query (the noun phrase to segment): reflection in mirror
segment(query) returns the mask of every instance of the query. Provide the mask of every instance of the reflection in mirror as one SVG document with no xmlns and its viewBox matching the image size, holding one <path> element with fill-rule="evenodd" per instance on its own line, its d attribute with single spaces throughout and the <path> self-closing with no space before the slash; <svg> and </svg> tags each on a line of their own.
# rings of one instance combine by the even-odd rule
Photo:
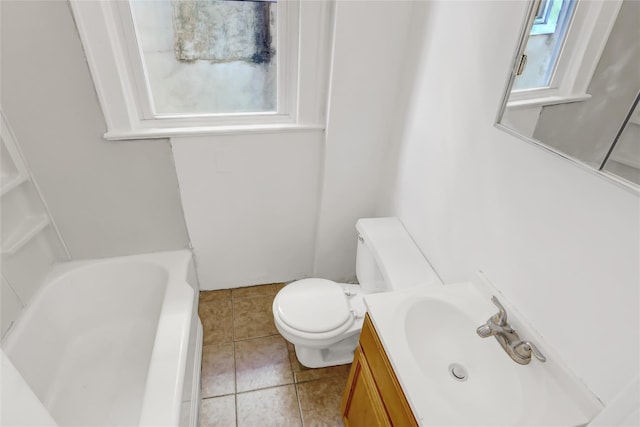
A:
<svg viewBox="0 0 640 427">
<path fill-rule="evenodd" d="M 640 94 L 637 95 L 635 103 L 635 107 L 630 115 L 628 120 L 620 133 L 610 154 L 606 160 L 603 170 L 618 176 L 637 185 L 640 185 Z"/>
<path fill-rule="evenodd" d="M 571 19 L 575 10 L 575 1 L 542 0 L 538 3 L 537 11 L 532 24 L 523 58 L 513 85 L 512 91 L 518 91 L 549 87 L 552 83 L 553 73 L 560 58 L 560 50 L 565 40 Z"/>
<path fill-rule="evenodd" d="M 640 161 L 627 161 L 622 168 L 616 164 L 622 158 L 640 158 L 640 135 L 636 129 L 621 131 L 640 91 L 640 2 L 633 0 L 607 0 L 601 1 L 579 0 L 535 0 L 531 4 L 502 107 L 498 116 L 497 126 L 530 141 L 534 141 L 566 157 L 599 170 L 603 169 L 606 158 L 610 157 L 606 171 L 634 183 L 639 181 L 629 178 L 640 173 Z M 619 144 L 614 151 L 610 150 L 620 133 Z M 636 126 L 631 119 L 628 126 Z"/>
</svg>

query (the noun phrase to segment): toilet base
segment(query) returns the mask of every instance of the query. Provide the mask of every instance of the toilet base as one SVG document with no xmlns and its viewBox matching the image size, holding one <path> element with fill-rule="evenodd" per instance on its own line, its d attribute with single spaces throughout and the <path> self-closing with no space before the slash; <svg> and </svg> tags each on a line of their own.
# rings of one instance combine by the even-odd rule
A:
<svg viewBox="0 0 640 427">
<path fill-rule="evenodd" d="M 298 361 L 303 365 L 309 368 L 319 368 L 338 365 L 349 364 L 353 362 L 355 348 L 357 347 L 359 335 L 355 334 L 327 348 L 322 349 L 307 347 L 295 344 L 295 350 Z"/>
</svg>

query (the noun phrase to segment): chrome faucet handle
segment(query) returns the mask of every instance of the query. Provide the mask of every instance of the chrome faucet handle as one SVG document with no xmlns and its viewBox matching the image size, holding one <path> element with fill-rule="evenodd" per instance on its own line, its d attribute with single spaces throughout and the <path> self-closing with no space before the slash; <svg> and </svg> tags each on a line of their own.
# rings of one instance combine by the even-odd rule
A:
<svg viewBox="0 0 640 427">
<path fill-rule="evenodd" d="M 512 334 L 516 332 L 507 322 L 507 312 L 499 301 L 495 296 L 492 296 L 491 301 L 499 308 L 499 312 L 492 316 L 487 320 L 486 324 L 482 325 L 476 329 L 476 332 L 480 337 L 485 338 L 490 336 L 494 336 L 502 334 Z"/>
<path fill-rule="evenodd" d="M 528 341 L 520 341 L 513 344 L 512 347 L 513 351 L 522 359 L 531 359 L 532 353 L 540 362 L 546 362 L 546 358 L 536 346 L 532 343 Z"/>
<path fill-rule="evenodd" d="M 495 323 L 490 319 L 486 324 L 482 325 L 476 329 L 476 333 L 482 338 L 484 338 L 501 334 L 511 334 L 516 332 L 511 326 L 507 325 L 502 326 Z"/>
<path fill-rule="evenodd" d="M 506 326 L 507 324 L 507 313 L 505 309 L 499 301 L 495 295 L 491 298 L 492 303 L 498 307 L 499 311 L 499 312 L 491 318 L 493 322 L 500 326 Z"/>
</svg>

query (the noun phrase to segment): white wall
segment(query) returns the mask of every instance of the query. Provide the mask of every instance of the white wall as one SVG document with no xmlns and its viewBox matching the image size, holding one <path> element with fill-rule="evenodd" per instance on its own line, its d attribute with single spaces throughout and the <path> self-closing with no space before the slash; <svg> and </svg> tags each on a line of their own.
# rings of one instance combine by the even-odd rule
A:
<svg viewBox="0 0 640 427">
<path fill-rule="evenodd" d="M 292 280 L 309 276 L 312 270 L 313 252 L 323 135 L 319 130 L 287 133 L 232 135 L 209 137 L 172 139 L 172 143 L 188 228 L 192 237 L 201 289 L 218 289 Z"/>
<path fill-rule="evenodd" d="M 171 139 L 188 226 L 194 247 L 202 289 L 214 289 L 297 279 L 310 276 L 340 279 L 355 278 L 356 219 L 375 215 L 384 157 L 392 129 L 396 93 L 404 63 L 404 50 L 413 2 L 363 2 L 339 1 L 336 5 L 327 127 L 325 132 L 311 131 L 277 134 L 254 134 Z"/>
<path fill-rule="evenodd" d="M 175 170 L 168 141 L 142 141 L 108 142 L 103 139 L 105 123 L 67 1 L 1 1 L 1 104 L 44 195 L 54 219 L 73 258 L 90 258 L 184 248 L 189 245 L 182 211 Z"/>
<path fill-rule="evenodd" d="M 356 239 L 355 223 L 358 218 L 376 216 L 377 202 L 383 179 L 384 158 L 393 130 L 397 93 L 405 64 L 405 48 L 414 2 L 394 1 L 337 1 L 336 17 L 324 160 L 324 169 L 313 275 L 338 280 L 354 278 Z"/>
<path fill-rule="evenodd" d="M 419 2 L 418 8 L 426 8 L 423 19 L 415 23 L 422 29 L 420 62 L 412 92 L 402 138 L 397 147 L 397 172 L 387 212 L 397 214 L 445 282 L 471 280 L 480 269 L 530 321 L 592 391 L 606 403 L 632 378 L 638 375 L 640 257 L 639 196 L 534 145 L 530 145 L 493 127 L 526 6 L 525 2 Z"/>
</svg>

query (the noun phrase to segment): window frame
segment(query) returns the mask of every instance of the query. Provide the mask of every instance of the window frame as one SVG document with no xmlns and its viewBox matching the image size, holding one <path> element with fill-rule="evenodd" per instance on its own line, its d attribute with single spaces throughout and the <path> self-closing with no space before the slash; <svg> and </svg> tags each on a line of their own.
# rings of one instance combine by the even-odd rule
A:
<svg viewBox="0 0 640 427">
<path fill-rule="evenodd" d="M 562 0 L 539 0 L 545 4 L 540 6 L 537 14 L 534 18 L 531 31 L 531 35 L 540 35 L 554 33 L 556 30 L 561 7 L 558 6 Z"/>
<path fill-rule="evenodd" d="M 526 108 L 587 100 L 591 97 L 587 90 L 622 4 L 622 0 L 614 0 L 603 2 L 578 0 L 575 8 L 574 15 L 569 25 L 564 42 L 555 64 L 555 69 L 548 86 L 530 89 L 512 90 L 506 108 Z M 523 38 L 519 48 L 517 58 L 524 54 L 529 35 L 535 16 L 531 16 L 525 29 L 528 33 Z M 520 64 L 516 61 L 515 68 Z M 515 75 L 516 69 L 512 71 Z"/>
<path fill-rule="evenodd" d="M 147 90 L 140 48 L 137 42 L 129 2 L 103 0 L 97 1 L 69 0 L 107 125 L 106 139 L 113 140 L 168 137 L 225 133 L 248 133 L 277 130 L 324 129 L 324 114 L 331 34 L 329 24 L 333 15 L 333 1 L 307 2 L 297 0 L 278 1 L 277 40 L 277 111 L 271 112 L 153 116 L 150 95 Z"/>
</svg>

